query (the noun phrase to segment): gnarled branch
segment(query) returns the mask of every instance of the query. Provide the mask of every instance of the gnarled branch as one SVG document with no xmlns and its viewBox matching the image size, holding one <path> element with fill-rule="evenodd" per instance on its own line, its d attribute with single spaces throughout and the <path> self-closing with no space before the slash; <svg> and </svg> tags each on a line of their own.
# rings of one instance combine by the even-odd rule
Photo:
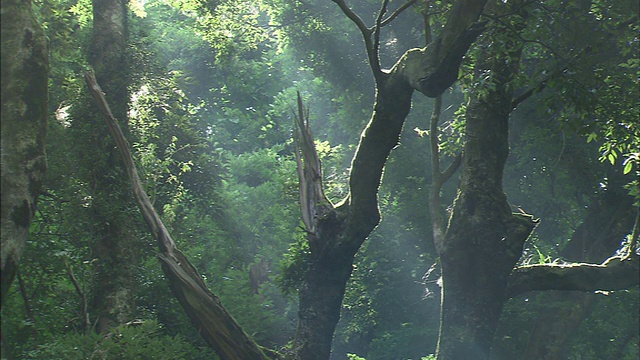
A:
<svg viewBox="0 0 640 360">
<path fill-rule="evenodd" d="M 627 258 L 619 257 L 612 257 L 600 264 L 577 263 L 567 264 L 541 264 L 518 267 L 510 275 L 507 288 L 507 295 L 511 297 L 531 291 L 556 290 L 586 291 L 626 289 L 640 284 L 640 256 L 635 255 Z"/>
</svg>

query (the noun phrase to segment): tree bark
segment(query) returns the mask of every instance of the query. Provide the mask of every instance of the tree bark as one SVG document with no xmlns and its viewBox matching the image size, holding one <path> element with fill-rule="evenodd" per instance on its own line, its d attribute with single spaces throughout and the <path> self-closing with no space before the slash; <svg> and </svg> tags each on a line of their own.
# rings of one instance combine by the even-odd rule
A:
<svg viewBox="0 0 640 360">
<path fill-rule="evenodd" d="M 303 360 L 329 360 L 333 335 L 340 316 L 340 310 L 347 282 L 351 274 L 354 256 L 367 237 L 380 221 L 377 195 L 386 161 L 392 149 L 397 145 L 404 122 L 410 110 L 412 93 L 417 90 L 428 96 L 437 97 L 453 84 L 457 78 L 458 69 L 464 55 L 483 29 L 482 25 L 476 23 L 487 0 L 459 0 L 450 14 L 443 35 L 426 48 L 408 50 L 389 71 L 380 70 L 376 37 L 385 22 L 382 18 L 385 8 L 381 9 L 375 28 L 369 29 L 357 15 L 342 0 L 334 0 L 362 32 L 371 67 L 376 83 L 376 94 L 372 117 L 362 134 L 352 162 L 349 180 L 349 195 L 339 203 L 334 205 L 326 201 L 317 204 L 312 226 L 307 225 L 309 252 L 305 255 L 306 268 L 299 291 L 299 322 L 293 348 L 293 358 Z M 302 204 L 303 210 L 314 204 Z"/>
<path fill-rule="evenodd" d="M 514 267 L 521 255 L 524 243 L 538 222 L 529 215 L 512 213 L 502 188 L 503 169 L 509 151 L 508 138 L 508 120 L 514 105 L 510 81 L 517 70 L 522 44 L 498 26 L 493 31 L 493 35 L 479 53 L 475 72 L 490 86 L 473 94 L 466 111 L 466 136 L 461 181 L 444 241 L 435 244 L 441 259 L 443 279 L 440 332 L 437 353 L 438 360 L 489 359 L 492 341 L 504 303 L 511 295 L 534 290 L 577 290 L 586 291 L 627 288 L 638 283 L 638 256 L 611 258 L 601 264 L 555 264 Z M 517 29 L 520 23 L 509 30 Z"/>
<path fill-rule="evenodd" d="M 87 146 L 97 147 L 98 151 L 83 155 L 90 171 L 88 182 L 93 200 L 90 207 L 91 225 L 91 247 L 92 255 L 95 259 L 90 313 L 97 319 L 96 330 L 100 333 L 107 332 L 111 327 L 128 322 L 131 318 L 134 309 L 135 281 L 132 274 L 135 270 L 135 258 L 134 233 L 135 225 L 132 219 L 130 194 L 123 190 L 127 188 L 126 178 L 116 149 L 106 130 L 102 127 L 96 127 L 97 121 L 84 121 L 83 124 L 73 124 L 89 128 L 83 133 L 79 134 L 83 143 Z M 123 122 L 125 129 L 128 122 L 129 84 L 127 57 L 128 36 L 127 23 L 127 2 L 123 0 L 93 0 L 93 28 L 91 41 L 88 51 L 89 62 L 96 72 L 96 77 L 103 87 L 115 117 Z"/>
<path fill-rule="evenodd" d="M 367 237 L 379 222 L 380 216 L 377 204 L 377 192 L 384 164 L 391 150 L 397 143 L 404 121 L 410 109 L 412 89 L 404 82 L 387 82 L 378 91 L 373 117 L 363 134 L 352 165 L 349 196 L 336 206 L 329 205 L 325 202 L 319 205 L 313 227 L 316 231 L 308 231 L 309 252 L 308 257 L 308 267 L 299 291 L 299 322 L 294 344 L 295 358 L 303 360 L 326 359 L 330 357 L 332 338 L 340 316 L 340 311 L 347 281 L 351 275 L 354 256 Z"/>
<path fill-rule="evenodd" d="M 1 84 L 1 99 L 2 103 L 1 118 L 1 228 L 1 298 L 0 307 L 5 302 L 7 294 L 15 277 L 27 237 L 30 223 L 36 207 L 37 199 L 46 170 L 45 146 L 48 94 L 48 73 L 49 69 L 47 44 L 44 31 L 34 18 L 30 1 L 16 0 L 2 0 L 1 11 Z"/>
</svg>

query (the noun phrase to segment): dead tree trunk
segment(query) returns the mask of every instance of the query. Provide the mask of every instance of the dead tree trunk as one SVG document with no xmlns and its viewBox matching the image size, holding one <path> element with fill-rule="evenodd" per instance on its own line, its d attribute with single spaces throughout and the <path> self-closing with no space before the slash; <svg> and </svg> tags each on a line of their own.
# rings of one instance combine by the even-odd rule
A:
<svg viewBox="0 0 640 360">
<path fill-rule="evenodd" d="M 208 290 L 199 273 L 178 248 L 154 208 L 142 185 L 127 142 L 115 119 L 110 110 L 101 90 L 92 73 L 86 73 L 85 77 L 90 91 L 100 108 L 104 112 L 109 131 L 116 143 L 123 160 L 131 185 L 135 199 L 153 236 L 157 241 L 160 251 L 158 255 L 165 275 L 174 294 L 192 322 L 208 345 L 212 347 L 223 360 L 256 360 L 269 359 L 251 337 L 245 333 L 235 320 L 225 309 L 218 298 Z"/>
</svg>

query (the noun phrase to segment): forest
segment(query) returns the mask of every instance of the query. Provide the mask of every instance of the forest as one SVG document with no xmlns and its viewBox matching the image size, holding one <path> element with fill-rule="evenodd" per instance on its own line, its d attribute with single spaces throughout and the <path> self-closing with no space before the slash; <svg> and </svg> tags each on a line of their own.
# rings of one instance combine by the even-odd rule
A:
<svg viewBox="0 0 640 360">
<path fill-rule="evenodd" d="M 1 133 L 2 359 L 437 360 L 635 360 L 640 358 L 640 134 L 640 4 L 633 0 L 1 0 Z"/>
</svg>

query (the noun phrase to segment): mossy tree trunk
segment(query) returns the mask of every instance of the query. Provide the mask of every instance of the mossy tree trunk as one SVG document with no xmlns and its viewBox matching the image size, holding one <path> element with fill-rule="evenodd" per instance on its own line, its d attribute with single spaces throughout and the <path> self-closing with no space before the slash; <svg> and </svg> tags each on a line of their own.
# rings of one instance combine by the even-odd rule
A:
<svg viewBox="0 0 640 360">
<path fill-rule="evenodd" d="M 496 51 L 487 50 L 481 54 L 476 65 L 476 74 L 491 74 L 488 80 L 492 86 L 483 92 L 474 94 L 466 108 L 466 139 L 461 167 L 461 182 L 448 227 L 442 243 L 436 243 L 442 266 L 443 281 L 440 330 L 437 354 L 439 360 L 488 359 L 491 344 L 506 297 L 505 293 L 508 277 L 521 255 L 524 243 L 537 223 L 529 215 L 513 214 L 502 187 L 502 174 L 509 151 L 508 136 L 508 125 L 512 104 L 512 93 L 509 83 L 517 69 L 522 44 L 505 39 L 508 35 L 496 33 L 492 28 L 493 33 L 485 47 Z"/>
<path fill-rule="evenodd" d="M 522 254 L 524 243 L 535 227 L 537 221 L 530 215 L 512 212 L 502 187 L 503 170 L 509 151 L 508 137 L 510 113 L 521 99 L 513 99 L 513 86 L 511 82 L 517 71 L 522 43 L 510 32 L 521 27 L 526 17 L 514 18 L 508 30 L 495 23 L 478 52 L 475 71 L 488 86 L 472 94 L 466 109 L 465 141 L 459 189 L 445 235 L 436 245 L 442 267 L 442 284 L 441 317 L 437 356 L 439 360 L 489 359 L 493 339 L 504 304 L 510 297 L 530 291 L 543 290 L 572 290 L 585 291 L 622 289 L 637 285 L 640 280 L 638 256 L 610 257 L 601 264 L 585 263 L 515 266 Z"/>
<path fill-rule="evenodd" d="M 27 237 L 30 223 L 36 207 L 37 199 L 46 170 L 45 141 L 47 123 L 48 83 L 48 73 L 49 69 L 47 44 L 44 31 L 34 18 L 31 1 L 22 0 L 2 0 L 1 9 L 1 110 L 1 228 L 1 301 L 3 305 L 7 294 L 16 274 Z"/>
<path fill-rule="evenodd" d="M 102 114 L 88 110 L 86 116 L 93 120 L 81 119 L 73 125 L 86 128 L 79 140 L 85 146 L 90 146 L 95 150 L 84 155 L 84 159 L 90 172 L 88 176 L 92 200 L 89 210 L 90 216 L 91 255 L 95 260 L 90 313 L 97 321 L 96 330 L 101 333 L 109 330 L 110 327 L 125 323 L 130 320 L 134 309 L 134 281 L 136 241 L 133 207 L 121 161 L 113 142 L 102 124 Z M 93 0 L 93 26 L 91 42 L 88 49 L 89 64 L 95 69 L 96 77 L 103 87 L 115 117 L 122 122 L 126 133 L 129 96 L 129 81 L 127 55 L 128 38 L 127 23 L 127 2 L 123 0 Z"/>
</svg>

